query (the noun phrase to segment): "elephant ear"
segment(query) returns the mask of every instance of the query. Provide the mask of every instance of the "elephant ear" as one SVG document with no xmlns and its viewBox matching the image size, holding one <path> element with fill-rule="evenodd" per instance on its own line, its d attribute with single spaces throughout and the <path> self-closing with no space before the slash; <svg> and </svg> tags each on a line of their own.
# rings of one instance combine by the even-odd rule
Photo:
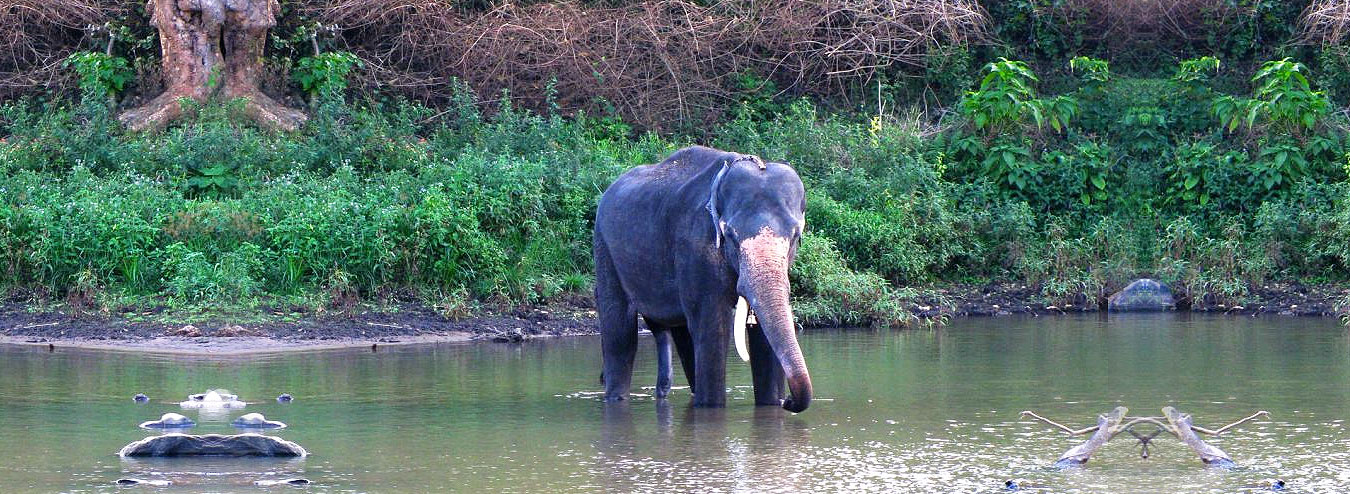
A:
<svg viewBox="0 0 1350 494">
<path fill-rule="evenodd" d="M 717 208 L 717 196 L 720 184 L 728 169 L 731 163 L 731 160 L 723 160 L 722 166 L 716 175 L 710 187 L 709 198 L 705 206 L 710 214 L 713 228 L 715 247 L 720 249 L 724 232 L 724 223 L 721 219 L 720 214 Z"/>
</svg>

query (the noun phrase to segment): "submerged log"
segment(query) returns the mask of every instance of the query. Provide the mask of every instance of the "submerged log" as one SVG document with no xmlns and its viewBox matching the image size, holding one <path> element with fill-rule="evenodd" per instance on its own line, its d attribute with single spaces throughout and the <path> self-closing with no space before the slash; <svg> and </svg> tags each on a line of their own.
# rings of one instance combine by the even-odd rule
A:
<svg viewBox="0 0 1350 494">
<path fill-rule="evenodd" d="M 1182 414 L 1174 408 L 1169 406 L 1162 409 L 1163 413 L 1172 427 L 1170 431 L 1198 454 L 1200 458 L 1206 465 L 1231 466 L 1235 464 L 1231 458 L 1220 449 L 1203 441 L 1195 431 L 1192 422 L 1191 414 Z"/>
<path fill-rule="evenodd" d="M 1080 435 L 1092 432 L 1093 434 L 1088 440 L 1068 450 L 1055 462 L 1055 466 L 1060 468 L 1080 466 L 1086 463 L 1097 450 L 1126 428 L 1121 425 L 1128 411 L 1126 407 L 1120 406 L 1108 413 L 1099 415 L 1096 426 L 1078 430 L 1073 429 L 1040 416 L 1030 411 L 1023 411 L 1021 416 L 1030 416 L 1065 431 L 1071 435 Z"/>
<path fill-rule="evenodd" d="M 1152 439 L 1163 432 L 1165 431 L 1161 427 L 1147 435 L 1142 435 L 1136 432 L 1131 429 L 1127 429 L 1127 432 L 1137 439 L 1140 443 L 1141 450 L 1140 455 L 1143 460 L 1149 458 L 1149 454 L 1148 449 Z"/>
<path fill-rule="evenodd" d="M 1128 410 L 1124 407 L 1117 407 L 1110 413 L 1099 415 L 1096 426 L 1076 430 L 1040 416 L 1030 411 L 1023 411 L 1022 416 L 1029 416 L 1060 429 L 1072 435 L 1093 434 L 1088 440 L 1066 451 L 1055 463 L 1056 467 L 1071 467 L 1084 465 L 1097 450 L 1120 433 L 1127 431 L 1141 443 L 1141 457 L 1148 458 L 1148 444 L 1160 431 L 1144 436 L 1131 430 L 1136 425 L 1146 423 L 1157 426 L 1161 431 L 1169 432 L 1197 453 L 1205 465 L 1227 468 L 1235 466 L 1235 462 L 1222 450 L 1202 440 L 1197 433 L 1217 436 L 1230 429 L 1259 417 L 1268 416 L 1268 412 L 1262 411 L 1215 430 L 1194 425 L 1190 414 L 1181 413 L 1172 406 L 1162 408 L 1163 417 L 1129 417 L 1125 415 Z"/>
<path fill-rule="evenodd" d="M 1127 407 L 1117 407 L 1111 413 L 1099 415 L 1096 430 L 1088 440 L 1070 449 L 1061 455 L 1055 463 L 1056 467 L 1079 466 L 1085 464 L 1096 450 L 1103 446 L 1113 438 L 1119 432 L 1115 430 L 1124 418 L 1127 411 Z"/>
<path fill-rule="evenodd" d="M 1162 411 L 1170 427 L 1163 427 L 1180 439 L 1198 454 L 1202 462 L 1206 465 L 1227 468 L 1235 466 L 1235 462 L 1222 450 L 1201 440 L 1197 432 L 1216 436 L 1231 428 L 1263 416 L 1268 416 L 1268 412 L 1260 411 L 1250 416 L 1216 430 L 1211 430 L 1193 425 L 1192 416 L 1178 411 L 1173 406 L 1163 407 Z"/>
</svg>

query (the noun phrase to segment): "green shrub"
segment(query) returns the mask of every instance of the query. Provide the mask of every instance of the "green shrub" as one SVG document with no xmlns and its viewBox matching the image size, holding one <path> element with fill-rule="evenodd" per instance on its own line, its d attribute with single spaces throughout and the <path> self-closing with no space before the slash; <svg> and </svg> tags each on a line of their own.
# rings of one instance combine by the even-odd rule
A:
<svg viewBox="0 0 1350 494">
<path fill-rule="evenodd" d="M 304 91 L 312 96 L 329 97 L 340 94 L 347 86 L 347 78 L 353 70 L 362 66 L 363 62 L 356 55 L 349 52 L 329 52 L 299 59 L 294 70 L 293 79 Z"/>
<path fill-rule="evenodd" d="M 596 199 L 616 176 L 635 165 L 658 162 L 689 139 L 640 133 L 611 117 L 540 115 L 504 104 L 494 113 L 480 111 L 478 98 L 464 89 L 440 111 L 409 102 L 326 99 L 300 133 L 274 134 L 248 126 L 229 102 L 208 102 L 162 134 L 121 133 L 105 99 L 9 102 L 0 113 L 0 285 L 74 303 L 104 292 L 159 301 L 188 312 L 313 300 L 349 308 L 355 300 L 417 294 L 446 314 L 460 316 L 479 303 L 543 303 L 592 285 L 590 245 Z M 1092 88 L 1066 92 L 1083 103 L 1074 126 L 1051 140 L 1035 134 L 1035 114 L 991 107 L 981 131 L 958 119 L 936 123 L 917 110 L 830 114 L 809 100 L 757 101 L 755 111 L 709 128 L 715 146 L 790 162 L 808 189 L 808 232 L 792 274 L 799 313 L 810 324 L 904 324 L 930 298 L 908 288 L 936 283 L 1022 280 L 1038 283 L 1045 298 L 1056 303 L 1090 304 L 1132 277 L 1153 274 L 1180 282 L 1201 296 L 1238 297 L 1253 279 L 1334 276 L 1350 265 L 1344 196 L 1347 138 L 1330 124 L 1297 138 L 1254 139 L 1250 153 L 1228 139 L 1207 115 L 1199 124 L 1168 98 L 1190 86 L 1211 94 L 1210 82 L 1091 76 Z M 1033 82 L 1009 66 L 1011 80 L 989 85 L 1009 92 Z"/>
<path fill-rule="evenodd" d="M 1213 110 L 1229 133 L 1244 125 L 1251 131 L 1259 120 L 1269 126 L 1271 134 L 1289 134 L 1298 135 L 1313 130 L 1319 122 L 1332 108 L 1331 102 L 1324 92 L 1313 90 L 1305 64 L 1286 59 L 1265 62 L 1250 81 L 1255 86 L 1252 98 L 1237 98 L 1225 95 L 1215 100 Z"/>
<path fill-rule="evenodd" d="M 247 243 L 213 261 L 205 253 L 191 250 L 181 243 L 173 243 L 164 248 L 164 282 L 171 302 L 188 306 L 201 306 L 208 309 L 230 308 L 241 305 L 248 306 L 261 291 L 262 285 L 260 278 L 264 263 L 262 250 L 256 245 Z M 210 303 L 214 307 L 204 307 Z"/>
<path fill-rule="evenodd" d="M 1055 132 L 1063 132 L 1078 110 L 1077 102 L 1066 95 L 1047 99 L 1038 98 L 1034 86 L 1039 80 L 1025 62 L 1002 59 L 990 63 L 983 68 L 986 73 L 977 90 L 968 93 L 961 103 L 961 108 L 971 120 L 976 129 L 986 131 L 992 135 L 1000 135 L 1013 132 L 1033 122 L 1038 131 L 1049 125 Z"/>
<path fill-rule="evenodd" d="M 882 278 L 876 274 L 852 270 L 828 237 L 807 233 L 802 238 L 797 257 L 791 268 L 791 279 L 796 297 L 793 304 L 795 315 L 802 324 L 814 326 L 856 326 L 860 325 L 901 326 L 911 323 L 915 318 L 909 310 L 912 292 L 896 291 Z"/>
<path fill-rule="evenodd" d="M 79 76 L 80 80 L 79 85 L 82 91 L 88 95 L 110 96 L 120 92 L 125 88 L 126 84 L 132 80 L 134 73 L 129 63 L 126 59 L 102 53 L 88 52 L 78 52 L 72 54 L 65 59 L 63 65 L 72 68 Z"/>
</svg>

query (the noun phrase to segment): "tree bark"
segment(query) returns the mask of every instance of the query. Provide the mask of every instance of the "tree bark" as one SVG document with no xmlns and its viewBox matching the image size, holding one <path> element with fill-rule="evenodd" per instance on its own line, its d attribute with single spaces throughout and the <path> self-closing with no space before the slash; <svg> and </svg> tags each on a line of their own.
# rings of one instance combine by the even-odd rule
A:
<svg viewBox="0 0 1350 494">
<path fill-rule="evenodd" d="M 160 33 L 166 91 L 142 107 L 125 112 L 119 119 L 132 130 L 139 131 L 161 129 L 183 114 L 181 99 L 202 103 L 213 96 L 222 95 L 229 99 L 244 98 L 246 114 L 264 127 L 282 130 L 294 130 L 307 119 L 302 112 L 284 107 L 258 90 L 259 75 L 262 70 L 262 56 L 268 30 L 273 27 L 280 8 L 277 0 L 149 0 L 148 10 L 152 12 L 151 23 Z"/>
<path fill-rule="evenodd" d="M 1182 413 L 1169 406 L 1161 409 L 1172 428 L 1168 429 L 1189 447 L 1197 453 L 1203 463 L 1214 466 L 1231 467 L 1235 465 L 1232 459 L 1220 449 L 1201 440 L 1195 431 L 1200 429 L 1193 426 L 1191 415 Z"/>
<path fill-rule="evenodd" d="M 1216 436 L 1228 430 L 1258 418 L 1268 416 L 1268 412 L 1260 411 L 1216 430 L 1207 429 L 1193 424 L 1191 415 L 1179 412 L 1172 406 L 1162 408 L 1163 417 L 1130 417 L 1125 415 L 1128 410 L 1124 407 L 1117 407 L 1110 413 L 1099 415 L 1097 425 L 1077 430 L 1038 415 L 1031 411 L 1020 412 L 1023 417 L 1029 416 L 1073 435 L 1093 434 L 1088 440 L 1067 451 L 1056 461 L 1055 466 L 1061 468 L 1084 465 L 1097 450 L 1121 432 L 1127 431 L 1141 442 L 1141 456 L 1148 458 L 1147 449 L 1149 443 L 1159 432 L 1144 436 L 1130 430 L 1135 425 L 1146 423 L 1154 425 L 1182 440 L 1184 444 L 1196 452 L 1206 465 L 1227 468 L 1235 466 L 1233 459 L 1220 449 L 1203 441 L 1196 432 Z"/>
<path fill-rule="evenodd" d="M 1087 463 L 1096 450 L 1103 446 L 1119 433 L 1119 427 L 1127 412 L 1126 407 L 1117 407 L 1112 412 L 1099 415 L 1095 433 L 1086 441 L 1068 450 L 1055 462 L 1055 466 L 1061 468 L 1076 466 L 1080 466 Z"/>
</svg>

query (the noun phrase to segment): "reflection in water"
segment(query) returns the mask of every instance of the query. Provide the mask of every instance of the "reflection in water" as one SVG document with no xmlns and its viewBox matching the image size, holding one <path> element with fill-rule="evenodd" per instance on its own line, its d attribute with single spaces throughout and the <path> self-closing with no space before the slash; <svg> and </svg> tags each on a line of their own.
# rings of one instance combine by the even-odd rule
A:
<svg viewBox="0 0 1350 494">
<path fill-rule="evenodd" d="M 630 402 L 604 404 L 595 377 L 600 362 L 598 338 L 571 338 L 525 344 L 400 347 L 224 359 L 202 359 L 0 347 L 1 491 L 7 493 L 121 493 L 112 481 L 122 477 L 174 480 L 171 493 L 242 492 L 255 480 L 303 477 L 314 480 L 313 492 L 389 493 L 462 492 L 788 492 L 1000 493 L 1007 478 L 1068 494 L 1173 492 L 1219 494 L 1278 478 L 1299 493 L 1340 493 L 1350 482 L 1350 435 L 1345 422 L 1350 396 L 1350 338 L 1333 320 L 1161 316 L 967 319 L 935 331 L 875 332 L 807 331 L 801 338 L 819 399 L 802 415 L 753 404 L 748 365 L 729 361 L 727 409 L 690 409 L 688 388 L 678 389 L 664 402 L 638 392 Z M 118 459 L 112 454 L 128 442 L 155 434 L 135 426 L 178 408 L 176 403 L 133 404 L 127 395 L 178 396 L 217 385 L 252 398 L 290 392 L 307 399 L 290 403 L 250 403 L 248 410 L 289 423 L 283 437 L 303 445 L 314 455 L 296 462 L 250 459 Z M 1144 460 L 1135 443 L 1107 443 L 1082 470 L 1059 472 L 1047 467 L 1077 440 L 1017 418 L 1020 410 L 1033 409 L 1052 417 L 1084 417 L 1079 429 L 1104 409 L 1171 405 L 1219 424 L 1264 408 L 1271 416 L 1213 440 L 1242 466 L 1231 471 L 1206 470 L 1177 442 L 1155 443 Z M 194 433 L 230 432 L 229 420 L 243 409 L 219 416 L 187 414 L 200 422 Z M 633 381 L 654 383 L 653 365 L 643 360 Z"/>
<path fill-rule="evenodd" d="M 120 478 L 128 478 L 142 480 L 161 480 L 171 482 L 173 487 L 181 489 L 254 486 L 256 481 L 286 479 L 304 477 L 306 460 L 297 458 L 286 459 L 270 458 L 125 458 L 121 460 Z"/>
<path fill-rule="evenodd" d="M 597 452 L 612 457 L 627 457 L 636 454 L 636 429 L 629 401 L 620 401 L 618 402 L 602 402 L 602 419 L 600 439 L 596 444 Z"/>
</svg>

